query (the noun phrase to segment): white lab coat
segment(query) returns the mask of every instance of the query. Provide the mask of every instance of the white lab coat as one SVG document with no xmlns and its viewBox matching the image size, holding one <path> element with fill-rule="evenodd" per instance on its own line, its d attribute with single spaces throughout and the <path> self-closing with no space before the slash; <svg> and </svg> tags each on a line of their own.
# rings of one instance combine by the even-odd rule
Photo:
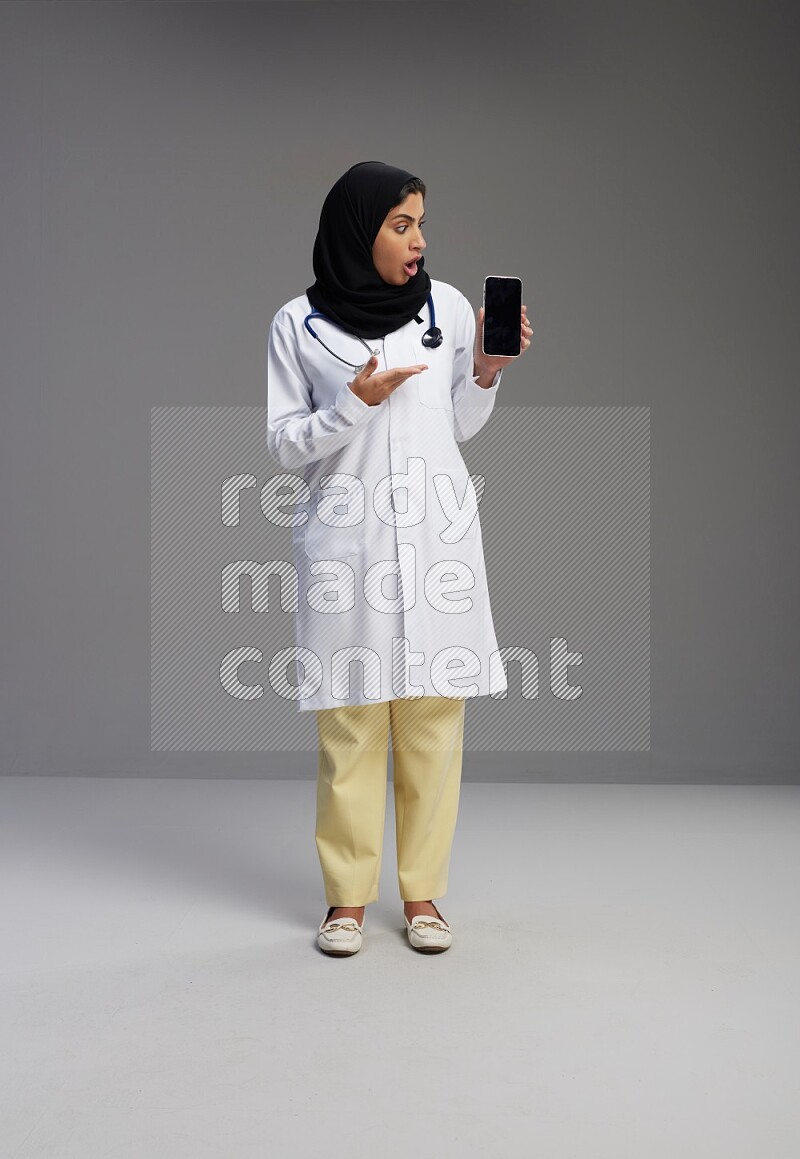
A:
<svg viewBox="0 0 800 1159">
<path fill-rule="evenodd" d="M 470 697 L 508 689 L 491 614 L 475 489 L 458 446 L 482 428 L 492 412 L 502 371 L 487 390 L 472 376 L 476 318 L 466 297 L 450 284 L 432 279 L 431 292 L 444 343 L 436 349 L 422 347 L 421 338 L 430 325 L 427 301 L 420 311 L 422 326 L 414 319 L 383 338 L 365 340 L 380 353 L 376 371 L 424 363 L 430 368 L 409 378 L 378 405 L 368 406 L 347 385 L 357 374 L 310 336 L 303 321 L 313 308 L 305 293 L 289 301 L 276 313 L 269 330 L 267 380 L 267 446 L 293 490 L 279 500 L 281 512 L 293 516 L 292 542 L 299 583 L 295 628 L 296 649 L 286 669 L 287 679 L 299 686 L 290 693 L 300 711 L 423 696 Z M 370 357 L 361 340 L 318 316 L 310 323 L 330 349 L 354 365 Z"/>
</svg>

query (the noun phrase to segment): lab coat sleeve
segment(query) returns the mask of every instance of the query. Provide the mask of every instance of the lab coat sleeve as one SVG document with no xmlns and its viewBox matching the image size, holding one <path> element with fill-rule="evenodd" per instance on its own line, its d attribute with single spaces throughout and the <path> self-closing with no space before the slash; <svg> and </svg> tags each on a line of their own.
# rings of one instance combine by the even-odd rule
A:
<svg viewBox="0 0 800 1159">
<path fill-rule="evenodd" d="M 313 410 L 310 389 L 294 354 L 293 336 L 290 329 L 274 319 L 269 332 L 267 363 L 267 443 L 270 454 L 284 467 L 293 468 L 324 458 L 347 444 L 356 432 L 372 419 L 379 408 L 365 403 L 344 383 L 329 407 Z"/>
<path fill-rule="evenodd" d="M 473 375 L 476 326 L 475 317 L 469 302 L 462 294 L 459 306 L 459 320 L 451 390 L 454 414 L 454 433 L 457 442 L 464 442 L 478 432 L 487 421 L 493 409 L 503 370 L 498 371 L 490 387 L 484 388 L 478 385 L 477 375 Z"/>
</svg>

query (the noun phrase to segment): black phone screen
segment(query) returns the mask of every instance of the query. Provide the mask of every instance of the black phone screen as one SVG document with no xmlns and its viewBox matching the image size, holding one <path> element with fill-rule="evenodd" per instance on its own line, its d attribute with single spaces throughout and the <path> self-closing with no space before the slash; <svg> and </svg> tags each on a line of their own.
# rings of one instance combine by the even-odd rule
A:
<svg viewBox="0 0 800 1159">
<path fill-rule="evenodd" d="M 505 357 L 520 355 L 522 299 L 522 281 L 518 277 L 494 276 L 486 276 L 484 287 L 483 352 L 488 355 Z"/>
</svg>

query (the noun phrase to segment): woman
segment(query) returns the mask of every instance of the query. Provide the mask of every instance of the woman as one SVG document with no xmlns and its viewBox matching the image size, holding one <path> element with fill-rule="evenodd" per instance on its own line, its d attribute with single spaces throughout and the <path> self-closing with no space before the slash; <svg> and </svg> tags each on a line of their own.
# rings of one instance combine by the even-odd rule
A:
<svg viewBox="0 0 800 1159">
<path fill-rule="evenodd" d="M 506 358 L 488 357 L 481 352 L 482 308 L 476 321 L 466 297 L 449 284 L 428 278 L 422 257 L 425 184 L 409 172 L 377 161 L 351 166 L 325 198 L 313 253 L 315 283 L 277 311 L 270 328 L 268 352 L 268 447 L 298 495 L 293 545 L 299 580 L 297 624 L 297 709 L 315 711 L 319 742 L 316 841 L 329 909 L 318 930 L 317 943 L 326 954 L 352 954 L 360 950 L 365 906 L 378 898 L 387 780 L 388 732 L 392 738 L 399 885 L 410 945 L 433 953 L 449 948 L 453 933 L 431 899 L 445 894 L 460 789 L 465 698 L 508 688 L 491 617 L 475 489 L 457 445 L 479 431 L 491 414 Z M 523 351 L 532 333 L 523 305 L 520 322 Z"/>
</svg>

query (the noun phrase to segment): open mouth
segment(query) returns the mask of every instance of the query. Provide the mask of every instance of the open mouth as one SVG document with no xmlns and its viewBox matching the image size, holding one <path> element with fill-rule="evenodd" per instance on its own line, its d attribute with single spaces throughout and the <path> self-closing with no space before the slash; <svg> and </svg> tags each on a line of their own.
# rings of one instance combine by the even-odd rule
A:
<svg viewBox="0 0 800 1159">
<path fill-rule="evenodd" d="M 406 273 L 410 276 L 416 275 L 418 267 L 418 261 L 416 260 L 410 263 L 405 263 L 403 267 Z"/>
</svg>

